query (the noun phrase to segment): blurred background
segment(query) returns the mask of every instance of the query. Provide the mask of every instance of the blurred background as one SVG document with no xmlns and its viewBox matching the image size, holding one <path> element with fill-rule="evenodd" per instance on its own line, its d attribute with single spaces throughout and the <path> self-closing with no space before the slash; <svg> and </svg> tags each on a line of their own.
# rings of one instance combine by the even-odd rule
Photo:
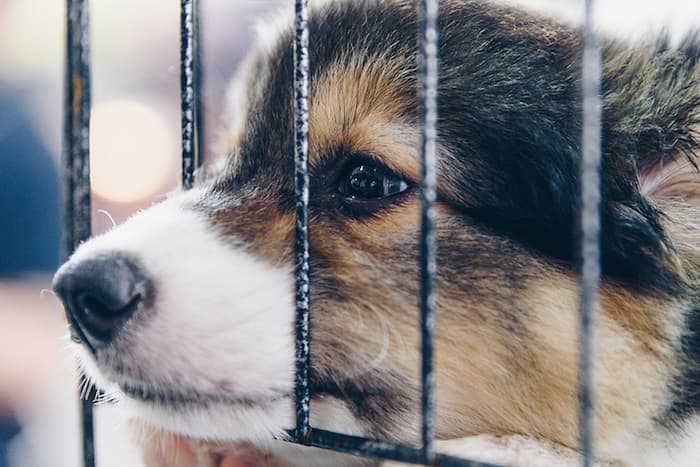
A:
<svg viewBox="0 0 700 467">
<path fill-rule="evenodd" d="M 61 213 L 60 148 L 65 5 L 63 0 L 0 0 L 0 467 L 79 466 L 80 444 L 75 366 L 64 336 L 66 328 L 61 306 L 50 291 L 51 276 L 60 263 Z M 95 0 L 91 1 L 93 83 L 92 92 L 91 162 L 93 198 L 93 233 L 101 233 L 179 186 L 179 2 L 174 0 Z M 277 0 L 201 0 L 205 73 L 204 98 L 207 128 L 207 162 L 217 158 L 216 143 L 227 84 L 252 41 L 255 21 L 276 13 L 284 2 Z M 597 15 L 599 28 L 612 35 L 636 38 L 666 29 L 675 40 L 700 25 L 700 2 L 696 0 L 601 0 Z M 140 465 L 126 429 L 112 406 L 102 405 L 96 411 L 98 467 Z M 583 0 L 510 0 L 576 24 L 581 20 Z"/>
</svg>

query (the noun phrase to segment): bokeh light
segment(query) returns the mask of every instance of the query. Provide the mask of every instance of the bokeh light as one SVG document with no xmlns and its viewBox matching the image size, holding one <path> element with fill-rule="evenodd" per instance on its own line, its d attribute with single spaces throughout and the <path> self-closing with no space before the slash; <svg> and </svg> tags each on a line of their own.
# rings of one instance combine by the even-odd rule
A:
<svg viewBox="0 0 700 467">
<path fill-rule="evenodd" d="M 178 159 L 174 136 L 159 113 L 153 108 L 141 102 L 132 100 L 110 100 L 99 104 L 93 109 L 91 128 L 91 166 L 92 188 L 95 194 L 112 202 L 129 203 L 149 198 L 172 185 Z"/>
</svg>

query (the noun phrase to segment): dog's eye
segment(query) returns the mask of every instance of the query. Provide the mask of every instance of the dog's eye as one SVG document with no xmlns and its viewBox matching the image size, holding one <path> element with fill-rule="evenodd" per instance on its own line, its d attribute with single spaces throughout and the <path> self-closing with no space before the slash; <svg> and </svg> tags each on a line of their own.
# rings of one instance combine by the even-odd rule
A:
<svg viewBox="0 0 700 467">
<path fill-rule="evenodd" d="M 352 199 L 363 200 L 369 200 L 389 197 L 406 191 L 409 187 L 408 183 L 403 179 L 382 165 L 367 161 L 351 164 L 344 172 L 339 181 L 338 190 L 344 196 Z"/>
</svg>

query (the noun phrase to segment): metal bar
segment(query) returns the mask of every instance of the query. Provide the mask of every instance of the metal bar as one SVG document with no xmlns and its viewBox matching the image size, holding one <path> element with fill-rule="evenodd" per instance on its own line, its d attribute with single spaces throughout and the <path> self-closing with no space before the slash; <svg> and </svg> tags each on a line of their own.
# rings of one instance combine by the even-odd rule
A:
<svg viewBox="0 0 700 467">
<path fill-rule="evenodd" d="M 204 78 L 203 43 L 201 27 L 202 17 L 202 2 L 199 0 L 194 0 L 194 84 L 195 106 L 196 158 L 196 168 L 198 169 L 202 166 L 206 152 L 205 141 L 205 120 L 203 100 Z"/>
<path fill-rule="evenodd" d="M 181 42 L 181 73 L 180 77 L 181 85 L 181 118 L 182 146 L 182 185 L 184 190 L 192 187 L 194 183 L 194 173 L 197 166 L 197 146 L 195 137 L 195 122 L 197 102 L 195 98 L 195 59 L 196 55 L 195 32 L 195 15 L 194 0 L 181 0 L 180 32 Z"/>
<path fill-rule="evenodd" d="M 423 450 L 418 448 L 400 445 L 384 441 L 353 436 L 312 428 L 309 434 L 306 444 L 316 447 L 358 456 L 422 465 L 426 464 L 423 455 Z M 429 465 L 448 467 L 499 467 L 493 464 L 469 460 L 437 453 Z"/>
<path fill-rule="evenodd" d="M 599 309 L 599 288 L 601 272 L 600 264 L 601 258 L 600 248 L 601 152 L 602 101 L 601 94 L 602 66 L 602 52 L 593 25 L 593 0 L 586 0 L 585 9 L 584 42 L 582 64 L 582 109 L 583 115 L 582 136 L 581 187 L 581 253 L 582 257 L 581 302 L 581 438 L 583 453 L 582 466 L 589 467 L 594 463 L 594 385 L 593 376 L 595 319 Z"/>
<path fill-rule="evenodd" d="M 309 420 L 310 399 L 309 392 L 310 342 L 310 320 L 309 316 L 310 304 L 308 205 L 309 199 L 308 143 L 309 131 L 309 47 L 308 10 L 307 0 L 295 0 L 295 26 L 296 30 L 294 46 L 294 84 L 295 106 L 294 118 L 295 128 L 295 166 L 296 224 L 296 376 L 295 385 L 296 407 L 296 439 L 300 442 L 307 442 L 310 433 Z"/>
<path fill-rule="evenodd" d="M 422 358 L 422 451 L 426 463 L 432 463 L 434 456 L 433 442 L 434 438 L 434 395 L 433 352 L 435 329 L 435 308 L 436 244 L 434 232 L 436 189 L 437 101 L 438 73 L 438 14 L 439 4 L 438 0 L 423 0 L 421 4 L 423 21 L 421 38 L 422 56 L 422 102 L 421 117 L 423 125 L 422 132 L 422 157 L 423 163 L 421 189 L 422 208 L 421 221 L 421 308 Z"/>
<path fill-rule="evenodd" d="M 91 236 L 91 203 L 89 149 L 90 123 L 90 93 L 91 89 L 90 68 L 89 15 L 87 0 L 67 0 L 66 49 L 63 144 L 64 196 L 64 257 L 65 261 L 80 244 Z M 81 418 L 83 446 L 83 462 L 85 467 L 95 467 L 92 398 L 89 392 L 86 397 L 81 399 Z"/>
</svg>

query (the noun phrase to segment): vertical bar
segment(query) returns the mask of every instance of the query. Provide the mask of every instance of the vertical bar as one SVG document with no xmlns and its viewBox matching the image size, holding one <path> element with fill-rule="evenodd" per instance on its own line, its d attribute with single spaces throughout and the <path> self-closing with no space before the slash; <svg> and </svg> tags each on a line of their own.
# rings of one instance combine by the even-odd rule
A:
<svg viewBox="0 0 700 467">
<path fill-rule="evenodd" d="M 438 0 L 421 0 L 421 11 L 423 23 L 421 32 L 422 72 L 422 85 L 421 94 L 422 100 L 421 119 L 423 124 L 422 133 L 422 171 L 421 194 L 422 203 L 421 226 L 421 318 L 422 350 L 422 451 L 426 463 L 432 464 L 435 458 L 434 447 L 434 407 L 433 345 L 435 332 L 435 306 L 436 244 L 434 230 L 436 190 L 437 103 L 438 81 L 438 14 L 439 4 Z"/>
<path fill-rule="evenodd" d="M 88 239 L 91 234 L 91 203 L 89 149 L 90 117 L 90 92 L 91 88 L 90 71 L 89 16 L 87 0 L 67 0 L 65 92 L 64 99 L 63 158 L 64 181 L 64 259 L 68 258 L 80 243 Z M 83 461 L 85 467 L 95 467 L 92 398 L 89 392 L 86 398 L 81 398 L 81 418 L 83 446 Z"/>
<path fill-rule="evenodd" d="M 295 149 L 295 187 L 297 220 L 296 225 L 296 374 L 295 387 L 296 409 L 296 428 L 295 432 L 297 441 L 308 443 L 310 438 L 309 417 L 309 406 L 310 402 L 308 381 L 310 361 L 310 322 L 309 317 L 310 303 L 308 205 L 309 196 L 308 146 L 309 126 L 309 47 L 308 0 L 295 0 L 294 83 L 295 109 L 294 115 L 295 133 L 294 145 Z"/>
<path fill-rule="evenodd" d="M 197 166 L 197 148 L 195 130 L 196 104 L 195 93 L 195 59 L 196 55 L 195 32 L 195 15 L 194 0 L 181 0 L 181 21 L 180 25 L 181 45 L 181 116 L 182 146 L 182 185 L 184 190 L 192 187 L 194 183 L 194 173 Z"/>
<path fill-rule="evenodd" d="M 593 0 L 585 0 L 585 11 L 584 40 L 582 66 L 582 109 L 583 113 L 581 177 L 581 253 L 582 257 L 581 312 L 581 411 L 580 419 L 583 456 L 582 466 L 589 467 L 594 463 L 594 384 L 593 380 L 594 344 L 594 336 L 596 316 L 599 309 L 599 287 L 601 272 L 600 262 L 601 258 L 600 250 L 601 150 L 602 100 L 601 96 L 602 52 L 593 25 Z"/>
<path fill-rule="evenodd" d="M 203 43 L 201 27 L 202 19 L 202 9 L 200 0 L 194 0 L 194 84 L 195 106 L 196 160 L 196 169 L 201 167 L 206 153 L 205 142 L 205 127 L 203 99 L 204 77 Z"/>
</svg>

